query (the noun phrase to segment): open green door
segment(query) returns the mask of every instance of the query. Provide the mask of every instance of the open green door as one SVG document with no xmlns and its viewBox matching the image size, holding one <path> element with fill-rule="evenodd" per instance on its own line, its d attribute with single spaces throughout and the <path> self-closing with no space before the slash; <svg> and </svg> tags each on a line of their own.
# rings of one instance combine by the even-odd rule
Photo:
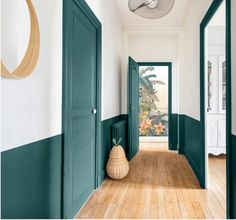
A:
<svg viewBox="0 0 236 220">
<path fill-rule="evenodd" d="M 128 157 L 130 161 L 136 154 L 139 150 L 139 66 L 130 56 L 129 58 L 129 67 L 128 71 L 129 79 L 128 89 L 129 93 L 128 110 L 128 142 L 129 146 L 128 147 Z"/>
</svg>

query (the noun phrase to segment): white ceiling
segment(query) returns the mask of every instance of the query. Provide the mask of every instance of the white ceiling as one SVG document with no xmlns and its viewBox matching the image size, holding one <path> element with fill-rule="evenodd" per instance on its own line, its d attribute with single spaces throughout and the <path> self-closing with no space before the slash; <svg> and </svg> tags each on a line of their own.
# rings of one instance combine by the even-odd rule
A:
<svg viewBox="0 0 236 220">
<path fill-rule="evenodd" d="M 124 22 L 125 26 L 137 26 L 166 27 L 182 27 L 189 7 L 192 2 L 192 0 L 176 0 L 174 6 L 172 10 L 169 14 L 162 18 L 158 19 L 149 19 L 143 18 L 129 11 L 128 6 L 128 0 L 116 0 L 120 10 L 123 17 Z"/>
</svg>

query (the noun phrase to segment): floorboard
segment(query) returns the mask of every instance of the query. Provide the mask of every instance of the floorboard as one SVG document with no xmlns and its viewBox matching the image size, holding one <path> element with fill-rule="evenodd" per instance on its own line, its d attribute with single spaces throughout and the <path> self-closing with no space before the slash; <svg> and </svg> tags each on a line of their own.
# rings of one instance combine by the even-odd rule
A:
<svg viewBox="0 0 236 220">
<path fill-rule="evenodd" d="M 135 218 L 144 219 L 183 219 L 210 219 L 217 218 L 224 219 L 226 216 L 226 161 L 225 156 L 209 156 L 209 180 L 210 178 L 209 190 L 201 189 L 198 182 L 185 157 L 174 152 L 167 151 L 167 143 L 142 143 L 139 152 L 130 163 L 130 169 L 129 173 L 123 180 L 117 181 L 107 178 L 103 183 L 100 188 L 96 190 L 88 201 L 80 211 L 76 217 L 78 219 L 137 219 Z"/>
</svg>

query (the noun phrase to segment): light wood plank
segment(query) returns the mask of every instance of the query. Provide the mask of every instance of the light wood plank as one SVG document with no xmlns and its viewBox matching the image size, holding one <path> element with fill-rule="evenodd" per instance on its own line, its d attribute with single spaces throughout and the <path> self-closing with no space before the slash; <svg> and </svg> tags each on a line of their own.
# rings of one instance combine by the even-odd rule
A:
<svg viewBox="0 0 236 220">
<path fill-rule="evenodd" d="M 215 157 L 209 156 L 209 171 L 211 184 L 208 190 L 201 189 L 198 182 L 185 157 L 176 153 L 167 150 L 167 143 L 142 143 L 140 151 L 130 163 L 130 172 L 123 180 L 115 181 L 107 178 L 99 189 L 96 190 L 77 216 L 75 218 L 92 219 L 125 219 L 171 219 L 177 218 L 192 219 L 207 219 L 220 218 L 222 219 L 226 217 L 226 196 L 225 183 L 226 168 L 224 156 Z"/>
</svg>

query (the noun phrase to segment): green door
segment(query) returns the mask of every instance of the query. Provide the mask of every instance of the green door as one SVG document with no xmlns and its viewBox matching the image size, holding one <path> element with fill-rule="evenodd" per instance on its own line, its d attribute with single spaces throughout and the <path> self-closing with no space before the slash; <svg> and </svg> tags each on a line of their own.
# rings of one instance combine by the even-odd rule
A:
<svg viewBox="0 0 236 220">
<path fill-rule="evenodd" d="M 139 150 L 139 66 L 130 56 L 129 58 L 129 66 L 128 70 L 129 80 L 129 87 L 128 91 L 129 91 L 128 112 L 128 134 L 129 145 L 128 156 L 130 161 L 136 154 Z"/>
<path fill-rule="evenodd" d="M 64 66 L 63 81 L 64 85 L 63 90 L 64 95 L 63 100 L 63 124 L 64 146 L 64 176 L 63 209 L 63 218 L 73 218 L 88 198 L 95 188 L 95 156 L 96 112 L 96 86 L 97 48 L 97 33 L 96 28 L 89 18 L 83 7 L 84 5 L 83 1 L 73 0 L 64 0 L 64 28 L 63 32 L 64 50 Z"/>
</svg>

